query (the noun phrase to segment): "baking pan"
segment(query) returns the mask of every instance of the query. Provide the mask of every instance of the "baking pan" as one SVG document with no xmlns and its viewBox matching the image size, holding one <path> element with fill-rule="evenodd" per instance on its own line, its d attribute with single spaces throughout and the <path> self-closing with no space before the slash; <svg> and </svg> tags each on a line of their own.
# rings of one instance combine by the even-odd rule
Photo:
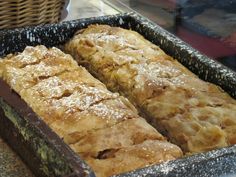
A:
<svg viewBox="0 0 236 177">
<path fill-rule="evenodd" d="M 55 46 L 60 46 L 70 39 L 77 30 L 84 28 L 90 24 L 107 24 L 135 30 L 152 42 L 160 46 L 164 51 L 178 60 L 202 79 L 216 84 L 220 86 L 233 97 L 236 98 L 236 74 L 228 68 L 209 58 L 203 55 L 176 37 L 147 19 L 134 13 L 127 13 L 117 15 L 83 19 L 50 25 L 31 27 L 12 30 L 6 30 L 0 31 L 0 56 L 4 56 L 10 53 L 19 52 L 23 51 L 25 47 L 29 45 L 34 46 L 40 44 L 50 47 Z M 61 176 L 65 175 L 72 176 L 94 176 L 92 170 L 54 133 L 48 127 L 44 122 L 40 121 L 24 101 L 20 100 L 19 96 L 13 91 L 7 85 L 4 81 L 0 81 L 0 111 L 1 115 L 0 124 L 0 133 L 8 142 L 21 156 L 35 173 L 39 176 Z M 191 176 L 236 176 L 236 146 L 232 146 L 224 148 L 197 154 L 172 161 L 140 169 L 128 173 L 117 175 L 121 176 L 133 177 L 140 176 L 161 176 L 165 177 L 178 176 L 184 177 Z M 46 153 L 48 150 L 54 154 Z M 43 142 L 42 146 L 37 142 Z M 37 165 L 31 163 L 36 161 Z M 47 149 L 40 151 L 44 147 Z"/>
<path fill-rule="evenodd" d="M 18 153 L 31 169 L 36 176 L 44 177 L 45 176 L 49 177 L 54 176 L 72 177 L 75 176 L 93 177 L 94 175 L 88 166 L 59 138 L 43 121 L 39 119 L 29 106 L 19 97 L 16 92 L 12 91 L 10 87 L 0 78 L 0 134 L 14 150 Z M 0 174 L 1 177 L 1 171 Z"/>
</svg>

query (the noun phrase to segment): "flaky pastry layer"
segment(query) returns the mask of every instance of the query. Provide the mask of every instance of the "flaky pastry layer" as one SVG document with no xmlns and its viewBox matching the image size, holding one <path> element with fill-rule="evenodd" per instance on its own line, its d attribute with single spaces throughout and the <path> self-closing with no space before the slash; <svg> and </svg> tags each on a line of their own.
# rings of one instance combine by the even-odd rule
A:
<svg viewBox="0 0 236 177">
<path fill-rule="evenodd" d="M 78 66 L 71 56 L 65 54 L 56 48 L 47 49 L 44 45 L 43 46 L 28 47 L 21 53 L 14 55 L 10 55 L 0 61 L 0 76 L 20 95 L 39 117 L 45 121 L 61 138 L 93 168 L 97 176 L 103 177 L 118 174 L 153 164 L 175 159 L 182 156 L 182 152 L 179 147 L 170 143 L 159 133 L 142 118 L 138 115 L 136 109 L 128 100 L 116 93 L 112 93 L 106 89 L 105 85 L 93 77 L 85 68 Z"/>
<path fill-rule="evenodd" d="M 178 62 L 174 59 L 166 54 L 157 46 L 153 44 L 136 32 L 106 25 L 93 25 L 76 33 L 74 37 L 65 45 L 65 51 L 73 55 L 76 59 L 78 63 L 86 67 L 90 72 L 108 86 L 107 87 L 113 91 L 117 91 L 126 96 L 153 125 L 173 142 L 182 147 L 185 152 L 200 152 L 231 145 L 236 143 L 236 101 L 232 98 L 219 87 L 210 83 L 201 80 Z"/>
</svg>

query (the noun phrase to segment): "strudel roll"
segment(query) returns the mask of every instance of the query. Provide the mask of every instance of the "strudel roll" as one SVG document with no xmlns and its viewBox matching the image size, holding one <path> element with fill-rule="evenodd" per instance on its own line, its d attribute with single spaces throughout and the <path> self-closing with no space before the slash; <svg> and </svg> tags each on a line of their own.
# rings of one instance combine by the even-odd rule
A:
<svg viewBox="0 0 236 177">
<path fill-rule="evenodd" d="M 168 55 L 157 46 L 153 44 L 136 32 L 117 27 L 113 27 L 106 25 L 92 25 L 87 28 L 77 32 L 73 38 L 65 44 L 65 51 L 71 54 L 76 59 L 78 63 L 84 66 L 110 89 L 116 91 L 125 96 L 138 108 L 139 112 L 145 116 L 148 121 L 152 123 L 159 131 L 168 137 L 170 141 L 180 146 L 184 152 L 188 152 L 192 153 L 206 151 L 213 149 L 232 145 L 236 143 L 236 101 L 232 98 L 219 87 L 210 83 L 201 80 L 195 75 L 177 61 Z"/>
<path fill-rule="evenodd" d="M 77 65 L 70 55 L 65 54 L 56 48 L 47 49 L 44 45 L 43 46 L 28 47 L 21 53 L 14 55 L 10 55 L 0 61 L 0 75 L 10 86 L 34 111 L 39 117 L 43 120 L 76 152 L 94 169 L 96 175 L 102 177 L 114 175 L 150 165 L 166 161 L 175 159 L 182 156 L 182 152 L 180 148 L 170 143 L 159 133 L 142 118 L 138 115 L 136 110 L 132 104 L 126 99 L 118 94 L 108 91 L 105 85 L 90 75 L 86 69 Z"/>
</svg>

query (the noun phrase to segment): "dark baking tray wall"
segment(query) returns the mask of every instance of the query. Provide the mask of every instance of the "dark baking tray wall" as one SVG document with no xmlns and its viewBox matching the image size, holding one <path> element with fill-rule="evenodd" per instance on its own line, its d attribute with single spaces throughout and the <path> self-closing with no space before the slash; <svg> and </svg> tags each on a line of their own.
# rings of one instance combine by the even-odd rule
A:
<svg viewBox="0 0 236 177">
<path fill-rule="evenodd" d="M 112 16 L 108 16 L 75 20 L 76 21 L 65 22 L 58 24 L 24 28 L 20 29 L 0 31 L 0 56 L 5 56 L 6 54 L 23 51 L 25 47 L 29 45 L 33 46 L 41 44 L 49 47 L 56 46 L 60 46 L 70 39 L 77 30 L 84 28 L 90 24 L 108 24 L 114 26 L 119 26 L 137 31 L 150 41 L 160 46 L 167 53 L 180 61 L 184 65 L 204 80 L 214 83 L 220 86 L 232 96 L 236 99 L 236 73 L 225 67 L 215 61 L 208 58 L 197 51 L 173 35 L 145 18 L 133 13 L 129 13 Z M 236 174 L 236 146 L 230 147 L 199 154 L 181 159 L 149 167 L 129 173 L 118 176 L 199 176 L 219 176 Z"/>
<path fill-rule="evenodd" d="M 216 84 L 220 86 L 232 96 L 236 99 L 236 73 L 216 61 L 210 59 L 204 55 L 203 55 L 175 36 L 171 34 L 159 26 L 147 19 L 134 13 L 128 13 L 117 15 L 82 19 L 56 24 L 10 30 L 6 30 L 0 31 L 0 57 L 10 53 L 23 51 L 26 46 L 29 45 L 35 46 L 41 44 L 48 47 L 57 46 L 64 43 L 73 36 L 74 33 L 78 30 L 84 28 L 90 24 L 108 24 L 114 26 L 118 26 L 131 29 L 136 31 L 143 35 L 145 38 L 158 45 L 166 52 L 178 60 L 202 79 Z"/>
<path fill-rule="evenodd" d="M 54 176 L 69 177 L 93 177 L 95 176 L 91 169 L 79 157 L 72 149 L 68 146 L 40 119 L 37 116 L 27 104 L 22 100 L 18 94 L 11 89 L 7 83 L 0 78 L 0 134 L 12 148 L 14 150 L 18 153 L 27 164 L 35 175 L 41 177 L 50 177 Z M 0 175 L 1 177 L 1 170 Z"/>
</svg>

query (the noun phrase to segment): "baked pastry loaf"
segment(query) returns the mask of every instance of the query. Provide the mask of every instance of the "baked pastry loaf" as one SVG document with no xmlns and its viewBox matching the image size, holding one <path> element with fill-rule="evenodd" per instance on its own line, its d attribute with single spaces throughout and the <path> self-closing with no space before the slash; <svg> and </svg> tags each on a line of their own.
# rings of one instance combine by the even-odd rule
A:
<svg viewBox="0 0 236 177">
<path fill-rule="evenodd" d="M 70 55 L 66 55 L 56 48 L 48 49 L 42 45 L 35 47 L 27 47 L 22 53 L 15 55 L 11 55 L 0 61 L 0 70 L 1 76 L 55 132 L 76 152 L 93 168 L 97 176 L 104 177 L 128 171 L 181 157 L 182 153 L 180 148 L 170 143 L 159 133 L 142 118 L 138 116 L 136 109 L 132 106 L 128 100 L 116 93 L 112 93 L 106 89 L 105 85 L 90 75 L 84 68 L 77 65 Z"/>
<path fill-rule="evenodd" d="M 139 110 L 141 114 L 145 114 L 146 118 L 162 133 L 168 137 L 171 141 L 182 147 L 185 152 L 200 152 L 231 145 L 236 143 L 236 101 L 232 98 L 219 87 L 210 83 L 201 80 L 177 61 L 163 52 L 159 47 L 146 40 L 139 34 L 133 31 L 105 25 L 92 25 L 87 28 L 77 32 L 73 38 L 65 45 L 65 51 L 73 55 L 77 62 L 85 67 L 95 76 L 108 86 L 109 89 L 119 92 L 127 97 Z"/>
</svg>

